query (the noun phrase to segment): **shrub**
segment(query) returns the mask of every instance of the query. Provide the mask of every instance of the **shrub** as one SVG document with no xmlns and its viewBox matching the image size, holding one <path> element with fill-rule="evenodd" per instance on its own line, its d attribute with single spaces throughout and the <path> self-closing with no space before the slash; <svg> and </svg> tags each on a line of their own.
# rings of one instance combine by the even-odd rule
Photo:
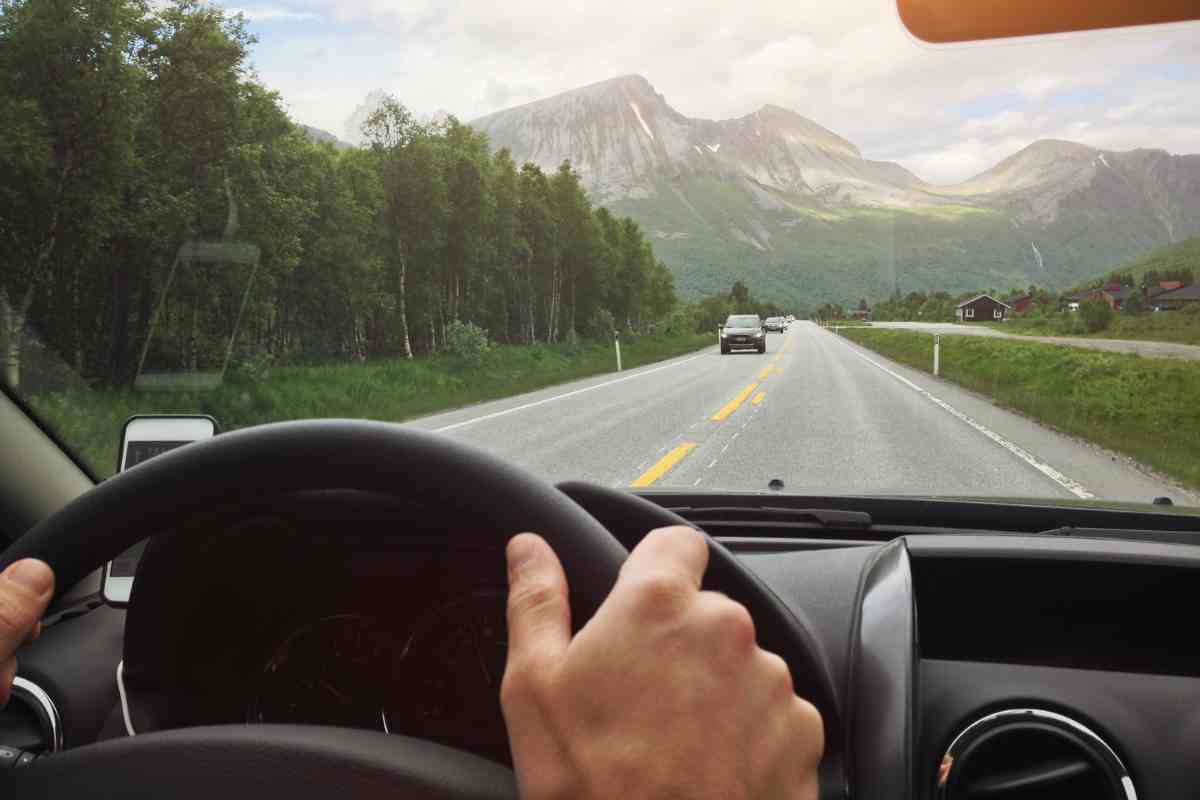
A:
<svg viewBox="0 0 1200 800">
<path fill-rule="evenodd" d="M 1136 315 L 1142 313 L 1145 309 L 1145 304 L 1141 294 L 1135 292 L 1128 297 L 1124 302 L 1122 308 L 1123 312 L 1130 315 Z"/>
<path fill-rule="evenodd" d="M 1100 300 L 1087 300 L 1080 304 L 1079 314 L 1088 333 L 1095 333 L 1105 330 L 1111 322 L 1114 312 L 1108 304 Z"/>
<path fill-rule="evenodd" d="M 593 314 L 587 325 L 587 333 L 590 337 L 600 339 L 612 338 L 616 329 L 615 319 L 612 313 L 608 310 L 604 308 L 598 308 Z"/>
<path fill-rule="evenodd" d="M 481 364 L 485 355 L 492 347 L 486 330 L 472 323 L 459 320 L 454 320 L 448 325 L 446 337 L 446 349 L 452 355 L 460 358 L 470 366 L 476 367 Z"/>
</svg>

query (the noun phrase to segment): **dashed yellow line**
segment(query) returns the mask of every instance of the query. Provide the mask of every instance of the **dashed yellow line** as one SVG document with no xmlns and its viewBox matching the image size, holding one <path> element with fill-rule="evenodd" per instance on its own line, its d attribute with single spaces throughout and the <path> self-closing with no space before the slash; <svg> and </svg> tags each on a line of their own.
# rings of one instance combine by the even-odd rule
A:
<svg viewBox="0 0 1200 800">
<path fill-rule="evenodd" d="M 684 442 L 670 451 L 633 483 L 633 487 L 648 487 L 661 478 L 668 472 L 692 450 L 698 445 L 692 442 Z"/>
<path fill-rule="evenodd" d="M 768 366 L 762 370 L 759 376 L 759 381 L 764 380 L 768 378 L 771 373 L 772 366 Z"/>
<path fill-rule="evenodd" d="M 765 392 L 760 392 L 752 399 L 752 404 L 756 406 L 760 405 L 763 400 L 765 396 Z"/>
<path fill-rule="evenodd" d="M 758 386 L 758 383 L 752 383 L 744 389 L 732 400 L 724 406 L 715 414 L 710 419 L 719 422 L 724 420 L 734 413 Z"/>
</svg>

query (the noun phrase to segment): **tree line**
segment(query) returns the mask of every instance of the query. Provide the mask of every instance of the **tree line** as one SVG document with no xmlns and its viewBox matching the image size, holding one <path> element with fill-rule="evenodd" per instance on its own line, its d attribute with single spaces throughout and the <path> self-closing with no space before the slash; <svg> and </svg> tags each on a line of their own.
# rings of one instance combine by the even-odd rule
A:
<svg viewBox="0 0 1200 800">
<path fill-rule="evenodd" d="M 5 344 L 5 376 L 18 385 L 24 331 L 31 330 L 89 380 L 124 385 L 144 371 L 222 369 L 232 361 L 263 358 L 283 363 L 437 353 L 445 348 L 453 325 L 469 322 L 502 343 L 533 343 L 648 329 L 671 317 L 676 301 L 673 278 L 635 222 L 592 206 L 569 162 L 548 175 L 535 164 L 517 164 L 506 149 L 493 153 L 485 136 L 455 119 L 423 123 L 390 96 L 367 120 L 364 147 L 343 151 L 312 141 L 285 113 L 279 97 L 256 79 L 247 62 L 254 40 L 242 16 L 191 0 L 164 6 L 143 0 L 0 0 L 0 116 L 7 122 L 0 143 L 0 338 Z"/>
</svg>

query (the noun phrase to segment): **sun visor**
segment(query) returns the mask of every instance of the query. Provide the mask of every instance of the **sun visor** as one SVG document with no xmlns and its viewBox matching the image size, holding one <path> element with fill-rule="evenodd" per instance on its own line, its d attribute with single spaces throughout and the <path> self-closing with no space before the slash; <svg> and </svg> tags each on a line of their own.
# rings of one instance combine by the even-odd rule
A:
<svg viewBox="0 0 1200 800">
<path fill-rule="evenodd" d="M 929 43 L 945 43 L 1028 36 L 1121 27 L 1178 22 L 1200 19 L 1200 2 L 1194 0 L 1059 0 L 1050 3 L 1046 0 L 896 0 L 901 21 L 914 36 Z"/>
</svg>

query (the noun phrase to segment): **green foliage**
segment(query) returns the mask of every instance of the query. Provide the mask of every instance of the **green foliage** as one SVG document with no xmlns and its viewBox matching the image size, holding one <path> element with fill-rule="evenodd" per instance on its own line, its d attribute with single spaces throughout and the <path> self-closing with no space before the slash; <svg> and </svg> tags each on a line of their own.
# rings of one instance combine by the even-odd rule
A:
<svg viewBox="0 0 1200 800">
<path fill-rule="evenodd" d="M 1126 265 L 1100 279 L 1094 280 L 1083 288 L 1089 288 L 1101 286 L 1116 280 L 1127 286 L 1157 285 L 1159 281 L 1180 281 L 1187 285 L 1195 283 L 1196 274 L 1200 269 L 1200 236 L 1153 250 L 1149 253 L 1132 261 Z"/>
<path fill-rule="evenodd" d="M 1145 303 L 1141 292 L 1134 292 L 1122 303 L 1122 312 L 1127 315 L 1138 315 L 1145 311 Z"/>
<path fill-rule="evenodd" d="M 634 220 L 593 208 L 569 162 L 548 176 L 534 164 L 516 165 L 507 151 L 491 152 L 487 137 L 454 119 L 424 125 L 396 98 L 387 96 L 363 128 L 368 146 L 343 152 L 313 142 L 288 117 L 277 94 L 258 82 L 249 64 L 254 41 L 242 16 L 196 0 L 147 5 L 141 0 L 106 0 L 83 11 L 68 0 L 10 0 L 0 7 L 0 114 L 7 124 L 0 151 L 0 312 L 20 330 L 25 308 L 37 337 L 90 384 L 130 385 L 141 372 L 220 370 L 235 332 L 235 352 L 261 354 L 231 363 L 243 378 L 260 370 L 255 364 L 292 365 L 436 354 L 460 345 L 453 319 L 487 330 L 501 344 L 574 340 L 601 307 L 609 309 L 623 330 L 644 333 L 670 317 L 676 305 L 674 279 Z M 182 244 L 258 247 L 258 265 L 214 255 L 207 261 L 177 261 Z"/>
<path fill-rule="evenodd" d="M 602 307 L 596 309 L 588 323 L 586 330 L 588 336 L 597 339 L 607 339 L 612 338 L 616 330 L 616 325 L 615 316 L 607 309 Z"/>
<path fill-rule="evenodd" d="M 1106 329 L 1112 321 L 1114 313 L 1111 307 L 1105 302 L 1101 300 L 1086 300 L 1080 304 L 1078 313 L 1083 322 L 1085 328 L 1088 333 L 1097 333 Z"/>
<path fill-rule="evenodd" d="M 319 417 L 358 417 L 398 421 L 612 371 L 615 366 L 611 339 L 547 345 L 496 347 L 477 369 L 463 371 L 460 359 L 439 355 L 421 359 L 380 359 L 366 363 L 274 368 L 265 379 L 254 381 L 237 377 L 211 392 L 146 394 L 124 387 L 104 387 L 92 390 L 77 385 L 39 392 L 28 397 L 33 409 L 77 451 L 101 479 L 112 474 L 116 461 L 117 433 L 127 416 L 150 409 L 160 413 L 211 413 L 226 431 L 266 422 Z M 622 344 L 622 363 L 627 369 L 689 352 L 714 343 L 710 335 L 682 335 L 674 336 L 644 336 Z"/>
<path fill-rule="evenodd" d="M 492 345 L 488 337 L 488 332 L 473 323 L 458 320 L 454 320 L 447 326 L 446 345 L 447 352 L 462 359 L 468 366 L 477 367 L 483 362 L 484 357 L 490 349 Z"/>
<path fill-rule="evenodd" d="M 1194 487 L 1200 487 L 1200 464 L 1195 457 L 1195 442 L 1200 441 L 1200 406 L 1193 401 L 1200 391 L 1200 362 L 1171 359 L 1154 359 L 1075 348 L 981 337 L 945 336 L 941 339 L 940 376 L 994 398 L 997 402 L 1051 426 L 1127 454 Z M 931 371 L 933 337 L 925 333 L 876 329 L 847 329 L 845 336 L 886 356 L 923 371 Z"/>
</svg>

